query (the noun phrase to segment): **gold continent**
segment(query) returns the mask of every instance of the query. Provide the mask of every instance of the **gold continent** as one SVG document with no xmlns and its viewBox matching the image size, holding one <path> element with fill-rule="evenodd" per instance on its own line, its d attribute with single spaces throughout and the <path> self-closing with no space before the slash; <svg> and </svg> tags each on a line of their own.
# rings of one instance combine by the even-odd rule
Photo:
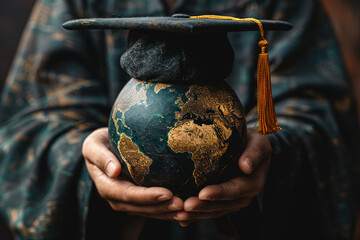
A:
<svg viewBox="0 0 360 240">
<path fill-rule="evenodd" d="M 171 87 L 171 85 L 169 84 L 161 83 L 157 83 L 154 88 L 154 92 L 157 93 L 159 93 L 159 91 L 165 89 L 169 87 Z M 151 84 L 152 83 L 148 84 L 151 85 Z"/>
<path fill-rule="evenodd" d="M 142 104 L 146 105 L 146 92 L 152 84 L 147 82 L 141 81 L 133 78 L 134 83 L 126 85 L 119 96 L 122 100 L 117 99 L 112 109 L 116 109 L 111 116 L 114 122 L 120 139 L 118 142 L 118 150 L 123 160 L 127 166 L 130 174 L 138 186 L 143 181 L 145 174 L 148 174 L 151 163 L 152 165 L 153 160 L 148 157 L 141 152 L 136 144 L 132 142 L 131 138 L 130 138 L 124 134 L 119 134 L 119 130 L 118 121 L 122 121 L 122 119 L 116 120 L 115 116 L 116 116 L 117 111 L 124 113 L 131 107 L 138 104 Z M 155 85 L 154 91 L 157 93 L 161 90 L 169 87 L 172 85 L 159 83 Z M 125 123 L 123 127 L 127 127 Z"/>
<path fill-rule="evenodd" d="M 188 120 L 170 130 L 169 135 L 168 144 L 174 152 L 191 152 L 195 168 L 193 174 L 196 184 L 199 186 L 203 185 L 206 180 L 206 177 L 209 173 L 217 171 L 216 164 L 212 164 L 219 161 L 228 148 L 228 143 L 223 143 L 219 137 L 213 125 L 207 125 L 203 124 L 202 126 L 195 124 L 193 120 Z"/>
<path fill-rule="evenodd" d="M 219 162 L 230 144 L 226 141 L 233 135 L 233 128 L 236 128 L 240 135 L 243 134 L 244 116 L 241 105 L 234 92 L 227 87 L 211 86 L 204 86 L 192 85 L 186 95 L 189 100 L 184 105 L 180 100 L 178 103 L 181 109 L 176 115 L 176 119 L 178 120 L 168 134 L 168 145 L 173 151 L 178 153 L 185 152 L 191 153 L 195 168 L 193 174 L 197 186 L 201 186 L 207 181 L 207 177 L 213 173 L 218 173 L 223 170 L 218 168 Z M 199 124 L 195 123 L 195 119 L 199 119 L 203 122 L 210 122 L 213 124 Z M 190 115 L 191 120 L 184 117 Z"/>
<path fill-rule="evenodd" d="M 118 149 L 123 160 L 126 164 L 133 179 L 134 179 L 135 183 L 139 185 L 143 180 L 145 174 L 149 173 L 149 168 L 153 161 L 149 157 L 145 156 L 141 151 L 140 153 L 139 147 L 134 143 L 132 141 L 129 137 L 124 134 L 120 134 L 120 139 L 118 143 Z"/>
<path fill-rule="evenodd" d="M 117 99 L 114 104 L 113 109 L 119 110 L 123 113 L 125 113 L 130 107 L 135 105 L 138 104 L 142 104 L 146 105 L 146 92 L 148 88 L 148 84 L 145 82 L 140 81 L 136 79 L 132 79 L 137 83 L 133 84 L 126 84 L 118 98 L 122 98 L 121 99 L 121 101 Z M 114 121 L 116 121 L 115 119 L 116 111 L 113 111 L 113 113 L 112 117 Z M 140 83 L 140 87 L 137 91 L 137 88 Z"/>
</svg>

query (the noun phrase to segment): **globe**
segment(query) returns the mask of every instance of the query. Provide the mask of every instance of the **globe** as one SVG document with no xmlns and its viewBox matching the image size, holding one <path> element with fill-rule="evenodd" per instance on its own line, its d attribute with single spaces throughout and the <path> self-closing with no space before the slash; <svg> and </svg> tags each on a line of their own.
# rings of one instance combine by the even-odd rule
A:
<svg viewBox="0 0 360 240">
<path fill-rule="evenodd" d="M 238 159 L 244 149 L 246 142 L 246 123 L 243 108 L 235 93 L 223 80 L 220 84 L 197 85 L 154 83 L 131 79 L 120 92 L 113 106 L 109 121 L 109 137 L 112 150 L 119 159 L 125 171 L 124 175 L 137 185 L 150 187 L 155 186 L 168 188 L 176 195 L 184 198 L 195 195 L 205 186 L 225 181 L 239 174 Z"/>
</svg>

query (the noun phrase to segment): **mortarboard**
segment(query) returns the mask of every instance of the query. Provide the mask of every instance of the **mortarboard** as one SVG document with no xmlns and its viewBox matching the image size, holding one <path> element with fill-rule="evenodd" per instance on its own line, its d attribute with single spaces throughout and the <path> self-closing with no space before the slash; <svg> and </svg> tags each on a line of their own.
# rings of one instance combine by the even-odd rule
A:
<svg viewBox="0 0 360 240">
<path fill-rule="evenodd" d="M 197 83 L 214 79 L 224 79 L 231 73 L 234 56 L 232 48 L 227 38 L 226 32 L 253 31 L 260 31 L 260 38 L 259 45 L 261 50 L 259 54 L 257 79 L 258 83 L 258 114 L 259 134 L 273 133 L 280 129 L 277 124 L 275 112 L 272 101 L 269 64 L 266 49 L 268 43 L 264 37 L 264 31 L 286 31 L 291 29 L 292 25 L 288 22 L 273 20 L 259 20 L 251 18 L 238 18 L 213 15 L 191 16 L 184 14 L 175 14 L 171 17 L 142 17 L 122 18 L 118 17 L 106 18 L 95 18 L 71 20 L 63 24 L 64 29 L 74 30 L 95 29 L 130 29 L 128 40 L 130 49 L 121 57 L 121 64 L 131 77 L 152 82 L 170 82 L 174 83 L 185 82 Z M 162 54 L 153 54 L 157 52 Z"/>
</svg>

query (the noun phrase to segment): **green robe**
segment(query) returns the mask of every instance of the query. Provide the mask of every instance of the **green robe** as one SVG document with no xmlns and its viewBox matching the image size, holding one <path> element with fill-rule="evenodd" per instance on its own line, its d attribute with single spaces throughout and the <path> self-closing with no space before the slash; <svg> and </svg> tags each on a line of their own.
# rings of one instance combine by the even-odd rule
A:
<svg viewBox="0 0 360 240">
<path fill-rule="evenodd" d="M 35 6 L 26 28 L 16 57 L 1 95 L 0 112 L 0 214 L 17 239 L 84 239 L 90 215 L 96 223 L 98 207 L 107 208 L 106 203 L 99 200 L 81 154 L 82 141 L 95 129 L 106 126 L 113 102 L 129 77 L 119 65 L 119 58 L 126 48 L 127 31 L 67 31 L 61 27 L 66 20 L 87 17 L 107 17 L 114 15 L 125 17 L 169 15 L 173 13 L 164 7 L 161 0 L 39 0 Z M 267 32 L 272 77 L 272 87 L 279 125 L 284 129 L 270 137 L 273 148 L 273 155 L 266 185 L 262 195 L 263 209 L 256 214 L 246 209 L 230 216 L 239 237 L 246 228 L 246 222 L 257 223 L 259 229 L 258 238 L 295 239 L 300 236 L 308 236 L 314 228 L 319 239 L 350 239 L 354 226 L 354 215 L 355 194 L 352 176 L 359 171 L 356 163 L 355 148 L 360 146 L 351 87 L 343 66 L 338 47 L 328 20 L 317 1 L 265 0 L 260 1 L 240 0 L 184 0 L 179 2 L 175 11 L 192 15 L 213 14 L 289 21 L 295 27 L 289 32 Z M 227 80 L 238 95 L 246 110 L 249 124 L 254 123 L 256 108 L 255 73 L 256 69 L 258 32 L 243 32 L 229 34 L 236 56 L 232 74 Z M 118 214 L 119 225 L 126 220 L 126 214 Z M 181 237 L 181 229 L 173 228 L 172 232 Z M 90 199 L 97 199 L 98 204 L 90 204 Z M 251 221 L 241 216 L 253 217 Z"/>
</svg>

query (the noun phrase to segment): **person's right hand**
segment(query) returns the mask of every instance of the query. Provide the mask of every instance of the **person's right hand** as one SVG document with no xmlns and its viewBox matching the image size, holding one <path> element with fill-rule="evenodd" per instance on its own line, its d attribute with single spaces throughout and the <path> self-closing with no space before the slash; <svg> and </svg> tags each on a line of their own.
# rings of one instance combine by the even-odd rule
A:
<svg viewBox="0 0 360 240">
<path fill-rule="evenodd" d="M 151 218 L 174 221 L 178 220 L 176 216 L 178 210 L 183 210 L 183 202 L 179 197 L 174 197 L 171 191 L 167 189 L 159 187 L 145 187 L 137 186 L 121 177 L 121 165 L 113 153 L 109 149 L 108 128 L 100 128 L 91 133 L 85 140 L 82 147 L 82 153 L 84 157 L 88 171 L 95 184 L 100 196 L 106 200 L 115 211 L 125 212 L 131 215 L 136 215 Z"/>
</svg>

